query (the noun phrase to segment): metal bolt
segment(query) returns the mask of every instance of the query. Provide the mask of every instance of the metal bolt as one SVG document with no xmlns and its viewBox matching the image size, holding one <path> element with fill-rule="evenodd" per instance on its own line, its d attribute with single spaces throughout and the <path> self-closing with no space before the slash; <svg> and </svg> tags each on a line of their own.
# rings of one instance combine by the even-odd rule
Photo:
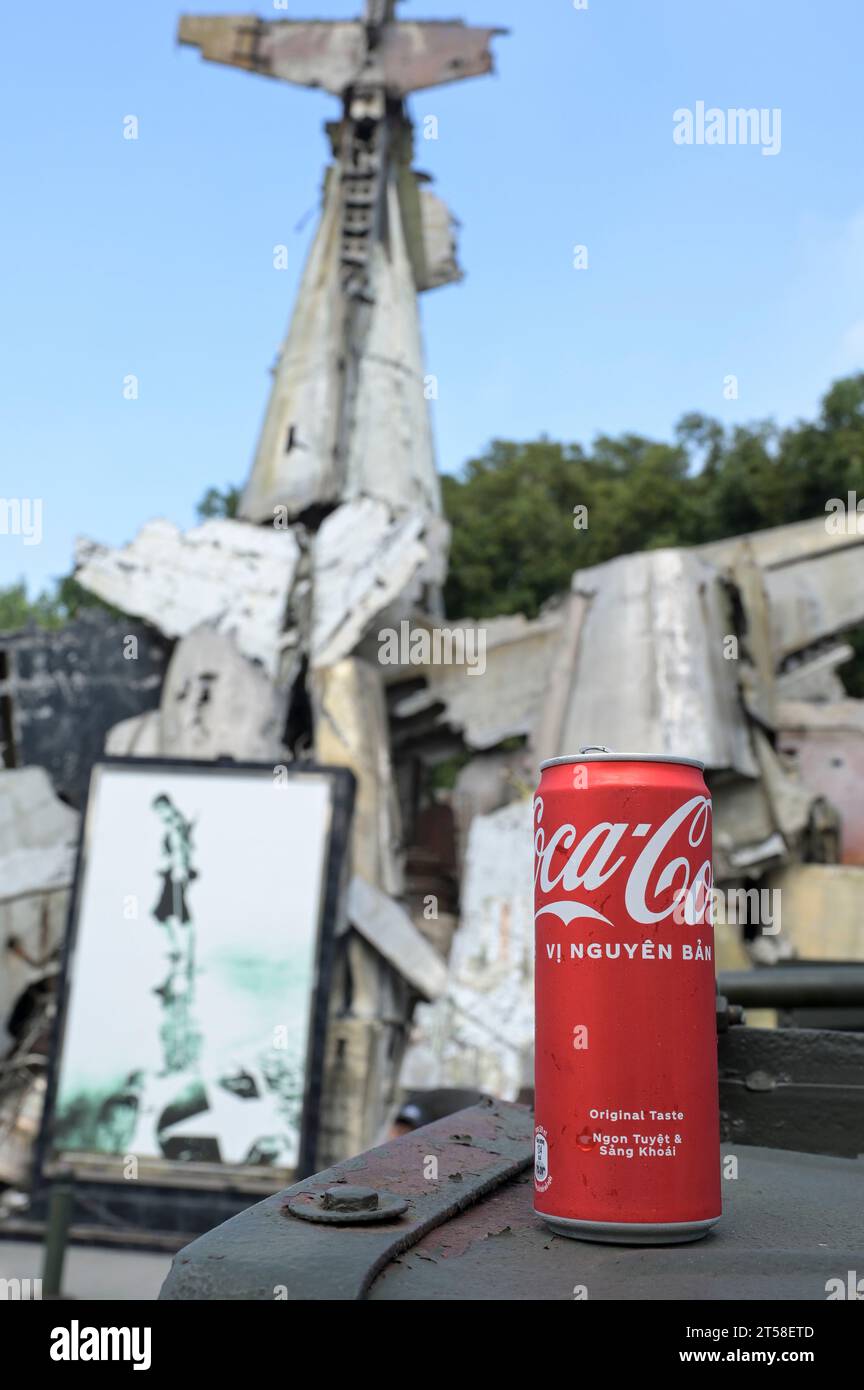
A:
<svg viewBox="0 0 864 1390">
<path fill-rule="evenodd" d="M 340 1185 L 325 1190 L 321 1195 L 321 1205 L 324 1210 L 347 1212 L 373 1211 L 379 1208 L 379 1195 L 374 1189 L 356 1186 Z"/>
<path fill-rule="evenodd" d="M 388 1191 L 350 1185 L 341 1180 L 319 1193 L 301 1191 L 288 1198 L 284 1210 L 293 1217 L 320 1224 L 355 1226 L 396 1220 L 408 1210 L 409 1200 Z"/>
</svg>

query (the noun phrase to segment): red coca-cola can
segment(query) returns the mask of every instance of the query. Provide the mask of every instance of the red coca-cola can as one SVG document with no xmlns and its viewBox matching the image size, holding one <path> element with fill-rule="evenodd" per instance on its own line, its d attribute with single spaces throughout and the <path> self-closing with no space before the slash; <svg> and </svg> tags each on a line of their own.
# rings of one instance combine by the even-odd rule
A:
<svg viewBox="0 0 864 1390">
<path fill-rule="evenodd" d="M 715 992 L 712 913 L 711 803 L 700 762 L 684 758 L 624 755 L 594 749 L 544 762 L 534 805 L 535 887 L 535 1209 L 558 1234 L 613 1243 L 664 1244 L 698 1239 L 718 1221 L 721 1211 Z"/>
</svg>

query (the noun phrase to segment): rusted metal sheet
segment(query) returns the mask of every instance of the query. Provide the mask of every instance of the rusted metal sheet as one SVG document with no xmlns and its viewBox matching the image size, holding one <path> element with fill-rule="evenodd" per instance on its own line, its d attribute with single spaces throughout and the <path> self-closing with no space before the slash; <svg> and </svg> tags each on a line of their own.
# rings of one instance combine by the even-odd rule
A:
<svg viewBox="0 0 864 1390">
<path fill-rule="evenodd" d="M 724 1183 L 724 1220 L 706 1242 L 678 1247 L 621 1247 L 557 1238 L 533 1213 L 533 1177 L 526 1173 L 430 1234 L 378 1276 L 367 1296 L 370 1301 L 563 1301 L 700 1301 L 825 1300 L 826 1280 L 835 1276 L 839 1267 L 860 1268 L 864 1245 L 858 1188 L 860 1173 L 856 1160 L 724 1145 L 720 1154 L 738 1159 L 738 1181 Z M 827 1224 L 841 1234 L 842 1252 L 825 1242 Z"/>
<path fill-rule="evenodd" d="M 251 1208 L 242 1217 L 200 1238 L 178 1254 L 160 1295 L 160 1299 L 333 1300 L 363 1299 L 376 1274 L 425 1235 L 529 1166 L 532 1155 L 533 1118 L 525 1107 L 489 1103 L 470 1108 L 325 1171 Z M 287 1206 L 291 1198 L 313 1203 L 317 1195 L 341 1182 L 403 1197 L 410 1203 L 405 1214 L 383 1224 L 322 1225 L 293 1216 Z"/>
<path fill-rule="evenodd" d="M 532 1116 L 524 1107 L 485 1103 L 463 1111 L 328 1170 L 262 1202 L 189 1245 L 177 1255 L 159 1298 L 169 1300 L 345 1301 L 356 1300 L 570 1301 L 588 1300 L 825 1300 L 826 1280 L 864 1260 L 859 1164 L 856 1160 L 732 1143 L 723 1145 L 720 1154 L 735 1161 L 736 1180 L 724 1183 L 724 1221 L 705 1242 L 690 1246 L 630 1248 L 575 1241 L 553 1235 L 533 1211 L 531 1164 Z M 339 1189 L 364 1188 L 361 1203 L 379 1198 L 395 1214 L 384 1223 L 347 1221 L 324 1225 L 292 1214 L 302 1202 L 314 1211 L 328 1190 L 338 1199 Z M 721 1040 L 721 1055 L 728 1039 L 746 1070 L 749 1029 L 732 1029 Z M 810 1033 L 802 1064 L 813 1072 L 813 1041 L 826 1035 Z M 734 1085 L 729 1090 L 729 1121 L 734 1125 L 739 1103 Z M 860 1054 L 860 1040 L 848 1038 L 834 1051 Z M 838 1232 L 836 1241 L 826 1243 L 826 1229 Z M 768 1046 L 771 1041 L 757 1036 L 755 1046 Z"/>
<path fill-rule="evenodd" d="M 178 42 L 200 48 L 203 58 L 299 85 L 323 89 L 337 96 L 362 80 L 364 85 L 382 84 L 393 97 L 493 71 L 490 41 L 507 30 L 495 27 L 472 28 L 459 21 L 402 22 L 383 25 L 378 42 L 370 48 L 368 29 L 362 22 L 298 21 L 292 20 L 264 21 L 250 14 L 219 16 L 182 16 L 178 30 Z"/>
</svg>

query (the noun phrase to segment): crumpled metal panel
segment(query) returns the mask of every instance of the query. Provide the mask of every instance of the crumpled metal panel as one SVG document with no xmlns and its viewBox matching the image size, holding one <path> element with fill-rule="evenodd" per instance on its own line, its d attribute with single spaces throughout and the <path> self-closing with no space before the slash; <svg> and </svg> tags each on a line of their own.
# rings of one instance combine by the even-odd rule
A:
<svg viewBox="0 0 864 1390">
<path fill-rule="evenodd" d="M 810 561 L 801 561 L 768 571 L 765 580 L 770 612 L 775 661 L 779 664 L 785 657 L 864 620 L 864 544 L 839 547 Z"/>
<path fill-rule="evenodd" d="M 178 31 L 178 42 L 200 48 L 203 58 L 307 87 L 320 88 L 338 96 L 362 79 L 364 85 L 381 84 L 394 96 L 492 72 L 493 60 L 489 45 L 492 38 L 508 31 L 498 28 L 470 28 L 460 21 L 400 22 L 384 26 L 380 39 L 370 55 L 366 25 L 360 22 L 301 21 L 285 20 L 265 22 L 250 14 L 218 16 L 182 16 Z"/>
<path fill-rule="evenodd" d="M 841 859 L 844 864 L 864 866 L 864 800 L 861 789 L 864 784 L 864 700 L 844 699 L 829 703 L 813 703 L 805 701 L 785 701 L 780 703 L 778 713 L 779 745 L 782 752 L 793 759 L 804 784 L 814 792 L 826 798 L 839 812 L 841 819 Z"/>
<path fill-rule="evenodd" d="M 176 645 L 164 679 L 159 709 L 115 725 L 106 737 L 106 753 L 122 756 L 178 757 L 209 760 L 225 757 L 241 760 L 283 763 L 290 756 L 280 742 L 285 723 L 287 688 L 278 688 L 259 666 L 241 655 L 232 637 L 205 624 L 182 638 Z"/>
<path fill-rule="evenodd" d="M 697 549 L 698 553 L 713 563 L 724 567 L 734 563 L 742 546 L 746 545 L 758 565 L 765 570 L 814 559 L 838 548 L 864 545 L 864 533 L 859 537 L 832 534 L 827 528 L 825 515 L 808 520 L 778 526 L 701 545 Z"/>
<path fill-rule="evenodd" d="M 251 660 L 259 661 L 272 676 L 278 671 L 285 638 L 286 611 L 301 557 L 300 541 L 292 530 L 272 528 L 266 529 L 228 519 L 210 519 L 184 533 L 170 522 L 160 518 L 145 524 L 131 543 L 118 549 L 79 537 L 76 548 L 76 579 L 84 588 L 115 607 L 144 619 L 169 638 L 184 636 L 203 623 L 212 622 L 219 631 L 234 634 L 239 650 Z"/>
<path fill-rule="evenodd" d="M 724 639 L 735 631 L 717 571 L 692 551 L 667 549 L 624 556 L 573 575 L 573 592 L 590 600 L 580 625 L 557 755 L 567 755 L 588 744 L 603 744 L 615 750 L 647 754 L 685 755 L 703 761 L 708 768 L 731 768 L 746 776 L 759 776 L 738 691 L 736 661 L 724 658 Z"/>
<path fill-rule="evenodd" d="M 714 869 L 714 878 L 716 883 L 735 883 L 749 875 L 759 873 L 768 867 L 785 862 L 788 856 L 788 848 L 774 821 L 764 787 L 758 780 L 724 775 L 721 780 L 712 782 Z"/>
<path fill-rule="evenodd" d="M 45 975 L 54 952 L 61 942 L 66 923 L 67 895 L 72 883 L 80 814 L 59 800 L 43 767 L 29 767 L 17 769 L 0 769 L 0 991 L 0 1057 L 5 1056 L 11 1041 L 7 1028 L 14 1004 L 30 985 Z"/>
<path fill-rule="evenodd" d="M 761 571 L 773 664 L 777 666 L 792 653 L 799 652 L 829 636 L 864 621 L 864 534 L 836 534 L 828 530 L 825 516 L 699 547 L 700 554 L 736 579 L 740 570 L 749 563 Z M 751 605 L 745 588 L 742 597 L 749 617 Z"/>
<path fill-rule="evenodd" d="M 434 1004 L 421 1006 L 416 1013 L 402 1075 L 402 1086 L 418 1089 L 470 1086 L 512 1101 L 533 1081 L 534 1035 L 534 952 L 532 800 L 528 798 L 472 820 L 462 890 L 460 925 L 453 938 L 446 991 Z"/>
<path fill-rule="evenodd" d="M 465 633 L 465 650 L 471 654 L 473 664 L 401 667 L 401 673 L 426 678 L 426 688 L 397 699 L 393 710 L 398 721 L 441 706 L 438 723 L 461 730 L 469 747 L 486 750 L 511 737 L 532 735 L 542 709 L 549 672 L 554 661 L 561 624 L 560 612 L 550 610 L 531 622 L 520 615 L 497 617 L 484 622 L 462 619 L 444 624 L 446 633 Z M 481 670 L 477 658 L 481 652 L 485 667 Z M 393 667 L 393 679 L 400 673 Z"/>
<path fill-rule="evenodd" d="M 373 634 L 385 617 L 394 624 L 420 606 L 431 588 L 444 582 L 449 529 L 443 520 L 427 512 L 412 510 L 395 514 L 384 502 L 362 496 L 340 506 L 325 519 L 314 538 L 312 566 L 313 586 L 312 616 L 309 658 L 312 668 L 332 665 L 355 652 L 365 633 Z"/>
</svg>

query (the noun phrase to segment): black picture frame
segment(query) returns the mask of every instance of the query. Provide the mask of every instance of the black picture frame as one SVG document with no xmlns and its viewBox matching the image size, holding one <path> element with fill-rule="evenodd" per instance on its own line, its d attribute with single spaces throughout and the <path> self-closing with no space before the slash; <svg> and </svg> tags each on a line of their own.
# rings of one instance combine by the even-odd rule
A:
<svg viewBox="0 0 864 1390">
<path fill-rule="evenodd" d="M 129 1225 L 152 1224 L 154 1204 L 164 1212 L 158 1223 L 163 1229 L 178 1225 L 166 1217 L 165 1207 L 178 1192 L 190 1198 L 200 1193 L 201 1220 L 194 1219 L 195 1202 L 187 1203 L 180 1229 L 205 1229 L 213 1214 L 224 1220 L 225 1204 L 206 1200 L 219 1194 L 244 1195 L 241 1205 L 248 1205 L 249 1195 L 262 1196 L 280 1185 L 284 1170 L 266 1166 L 201 1163 L 162 1158 L 145 1161 L 138 1183 L 122 1182 L 121 1156 L 57 1150 L 54 1140 L 58 1088 L 74 982 L 74 968 L 88 868 L 88 848 L 101 778 L 115 769 L 131 774 L 161 772 L 174 778 L 189 774 L 222 778 L 258 776 L 272 784 L 277 775 L 284 780 L 316 778 L 328 784 L 329 813 L 319 892 L 319 910 L 309 1011 L 297 1166 L 289 1176 L 292 1182 L 315 1172 L 329 1002 L 337 935 L 343 923 L 344 898 L 350 866 L 349 841 L 356 786 L 351 770 L 310 762 L 278 764 L 220 759 L 211 762 L 165 757 L 104 757 L 93 765 L 82 820 L 63 951 L 43 1114 L 34 1154 L 34 1195 L 44 1197 L 50 1184 L 68 1180 L 91 1195 L 101 1188 L 102 1204 L 109 1220 L 124 1220 L 123 1211 L 130 1205 Z M 135 1209 L 150 1208 L 144 1223 L 135 1219 Z M 143 1200 L 126 1203 L 132 1188 Z"/>
</svg>

